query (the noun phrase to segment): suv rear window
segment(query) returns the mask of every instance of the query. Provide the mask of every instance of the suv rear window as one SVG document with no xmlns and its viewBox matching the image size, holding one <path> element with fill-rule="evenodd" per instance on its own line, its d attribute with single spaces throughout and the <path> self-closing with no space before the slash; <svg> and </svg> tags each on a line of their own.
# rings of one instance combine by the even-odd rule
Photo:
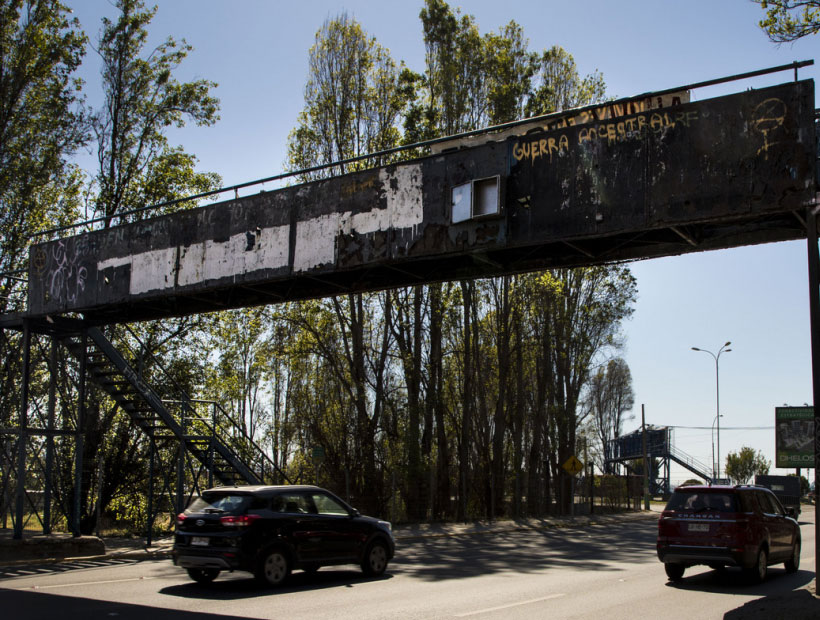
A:
<svg viewBox="0 0 820 620">
<path fill-rule="evenodd" d="M 197 497 L 185 511 L 187 513 L 215 513 L 231 515 L 236 515 L 243 514 L 246 509 L 250 504 L 252 499 L 249 495 L 240 494 L 218 493 L 205 493 L 202 497 Z"/>
<path fill-rule="evenodd" d="M 688 490 L 684 489 L 675 491 L 666 506 L 666 510 L 675 511 L 691 511 L 695 512 L 706 511 L 729 512 L 738 512 L 736 497 L 734 493 L 699 490 Z"/>
</svg>

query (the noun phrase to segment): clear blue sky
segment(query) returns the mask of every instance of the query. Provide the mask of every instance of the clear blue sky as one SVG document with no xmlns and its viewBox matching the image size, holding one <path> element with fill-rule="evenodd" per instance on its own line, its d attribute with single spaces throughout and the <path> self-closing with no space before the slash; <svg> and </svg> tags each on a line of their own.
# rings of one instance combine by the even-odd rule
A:
<svg viewBox="0 0 820 620">
<path fill-rule="evenodd" d="M 761 451 L 774 462 L 774 406 L 812 404 L 806 242 L 774 244 L 639 262 L 632 266 L 640 287 L 636 313 L 626 327 L 626 359 L 632 372 L 636 397 L 635 420 L 627 424 L 627 432 L 640 423 L 640 405 L 645 404 L 648 423 L 708 429 L 677 428 L 676 445 L 707 465 L 712 459 L 711 426 L 715 417 L 715 367 L 711 356 L 691 351 L 693 346 L 715 351 L 729 339 L 733 350 L 720 358 L 721 458 L 745 444 Z M 221 121 L 213 128 L 186 128 L 171 137 L 199 158 L 201 170 L 219 172 L 226 186 L 283 172 L 286 140 L 302 107 L 308 50 L 324 20 L 346 10 L 399 61 L 420 72 L 425 68 L 418 0 L 300 0 L 162 0 L 150 34 L 154 45 L 169 35 L 185 39 L 195 48 L 178 75 L 180 79 L 207 78 L 220 84 L 215 93 L 222 101 Z M 468 0 L 452 4 L 475 16 L 482 32 L 495 30 L 513 19 L 523 26 L 533 50 L 558 44 L 574 55 L 581 73 L 602 72 L 611 96 L 628 96 L 820 56 L 820 35 L 782 46 L 772 45 L 756 25 L 763 12 L 748 0 L 573 0 L 520 0 L 516 2 Z M 115 14 L 108 0 L 68 0 L 94 43 L 102 16 Z M 694 99 L 700 99 L 792 80 L 791 72 L 694 92 Z M 91 51 L 84 74 L 90 85 L 96 84 L 95 54 Z M 819 80 L 820 66 L 800 70 L 800 77 Z M 672 480 L 683 481 L 688 475 L 675 467 Z M 737 427 L 769 427 L 761 430 L 730 430 Z"/>
</svg>

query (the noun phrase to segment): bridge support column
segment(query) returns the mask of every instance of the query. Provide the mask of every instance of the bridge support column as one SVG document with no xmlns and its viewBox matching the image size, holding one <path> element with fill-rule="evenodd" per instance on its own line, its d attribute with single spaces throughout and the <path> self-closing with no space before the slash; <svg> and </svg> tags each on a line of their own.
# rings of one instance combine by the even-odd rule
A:
<svg viewBox="0 0 820 620">
<path fill-rule="evenodd" d="M 818 472 L 820 472 L 820 253 L 818 249 L 817 218 L 816 210 L 820 207 L 816 206 L 808 208 L 807 219 L 807 238 L 809 285 L 810 330 L 812 365 L 814 421 L 815 493 L 818 493 Z M 820 575 L 820 519 L 815 516 L 815 573 Z"/>
<path fill-rule="evenodd" d="M 23 351 L 20 414 L 17 458 L 18 456 L 17 471 L 16 502 L 13 538 L 18 540 L 23 538 L 23 527 L 25 498 L 26 466 L 28 415 L 28 403 L 29 391 L 31 334 L 29 321 L 23 320 Z"/>
<path fill-rule="evenodd" d="M 57 340 L 52 336 L 50 344 L 49 371 L 49 387 L 48 394 L 47 427 L 45 466 L 45 478 L 43 508 L 43 535 L 51 534 L 52 524 L 51 506 L 52 496 L 52 488 L 54 481 L 54 437 L 56 409 L 56 386 L 58 378 L 57 357 Z"/>
<path fill-rule="evenodd" d="M 152 546 L 152 534 L 154 519 L 154 482 L 156 450 L 154 431 L 152 429 L 149 434 L 150 442 L 149 471 L 148 486 L 147 509 L 147 520 L 146 543 L 146 547 Z"/>
<path fill-rule="evenodd" d="M 84 433 L 86 421 L 86 388 L 88 336 L 86 330 L 83 330 L 81 336 L 78 400 L 75 436 L 74 490 L 71 531 L 75 537 L 81 536 L 82 483 L 84 456 Z"/>
</svg>

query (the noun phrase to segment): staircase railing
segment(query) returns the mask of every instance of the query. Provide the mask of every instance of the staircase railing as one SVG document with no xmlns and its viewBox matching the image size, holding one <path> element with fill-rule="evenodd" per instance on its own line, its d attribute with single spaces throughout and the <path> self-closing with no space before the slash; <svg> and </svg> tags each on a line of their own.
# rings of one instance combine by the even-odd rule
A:
<svg viewBox="0 0 820 620">
<path fill-rule="evenodd" d="M 285 482 L 290 482 L 287 476 L 272 460 L 247 432 L 218 402 L 191 398 L 187 392 L 170 373 L 163 364 L 127 324 L 124 328 L 140 347 L 142 353 L 150 359 L 153 367 L 159 370 L 163 377 L 172 387 L 174 392 L 170 398 L 162 399 L 164 403 L 176 405 L 180 408 L 180 413 L 177 417 L 182 423 L 181 428 L 185 434 L 208 435 L 214 440 L 223 443 L 237 459 L 257 478 L 245 481 L 262 483 L 274 481 L 277 473 Z M 206 404 L 212 408 L 211 416 L 198 415 L 197 409 Z M 140 356 L 127 345 L 127 339 L 122 340 L 134 359 Z M 188 421 L 192 426 L 188 427 Z"/>
<path fill-rule="evenodd" d="M 136 362 L 136 370 L 105 336 L 100 330 L 91 327 L 87 332 L 94 343 L 155 413 L 159 423 L 181 442 L 213 473 L 217 462 L 218 477 L 223 483 L 232 484 L 240 481 L 256 484 L 273 481 L 276 472 L 287 482 L 287 476 L 265 455 L 263 451 L 222 408 L 219 416 L 213 416 L 209 425 L 204 425 L 189 413 L 195 412 L 195 404 L 187 393 L 133 331 L 126 326 L 131 338 L 140 345 L 140 353 L 135 353 L 128 343 L 128 338 L 121 338 L 122 347 Z M 151 385 L 159 383 L 155 379 L 149 383 L 143 371 L 146 358 L 150 358 L 150 370 L 159 372 L 162 383 L 169 387 L 174 398 L 162 400 Z M 181 404 L 174 413 L 165 403 L 175 402 Z"/>
<path fill-rule="evenodd" d="M 277 475 L 287 482 L 291 482 L 287 476 L 266 453 L 219 403 L 213 400 L 193 399 L 164 399 L 163 402 L 170 407 L 180 408 L 183 412 L 183 427 L 186 433 L 219 438 L 225 444 L 256 474 L 260 481 L 269 482 L 276 480 Z"/>
<path fill-rule="evenodd" d="M 711 468 L 679 449 L 672 445 L 669 445 L 669 456 L 681 465 L 707 481 L 711 482 L 713 476 L 706 472 L 711 471 Z"/>
</svg>

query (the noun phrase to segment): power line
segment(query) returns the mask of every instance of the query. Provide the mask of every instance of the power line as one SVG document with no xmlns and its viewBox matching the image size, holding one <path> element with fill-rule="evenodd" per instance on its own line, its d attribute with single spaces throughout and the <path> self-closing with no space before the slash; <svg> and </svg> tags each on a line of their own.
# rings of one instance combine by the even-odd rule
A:
<svg viewBox="0 0 820 620">
<path fill-rule="evenodd" d="M 739 427 L 741 426 L 729 427 L 721 426 L 721 431 L 726 430 L 774 430 L 776 426 L 751 426 Z M 688 426 L 666 425 L 670 428 L 678 429 L 701 430 L 712 430 L 714 427 L 700 426 Z"/>
</svg>

